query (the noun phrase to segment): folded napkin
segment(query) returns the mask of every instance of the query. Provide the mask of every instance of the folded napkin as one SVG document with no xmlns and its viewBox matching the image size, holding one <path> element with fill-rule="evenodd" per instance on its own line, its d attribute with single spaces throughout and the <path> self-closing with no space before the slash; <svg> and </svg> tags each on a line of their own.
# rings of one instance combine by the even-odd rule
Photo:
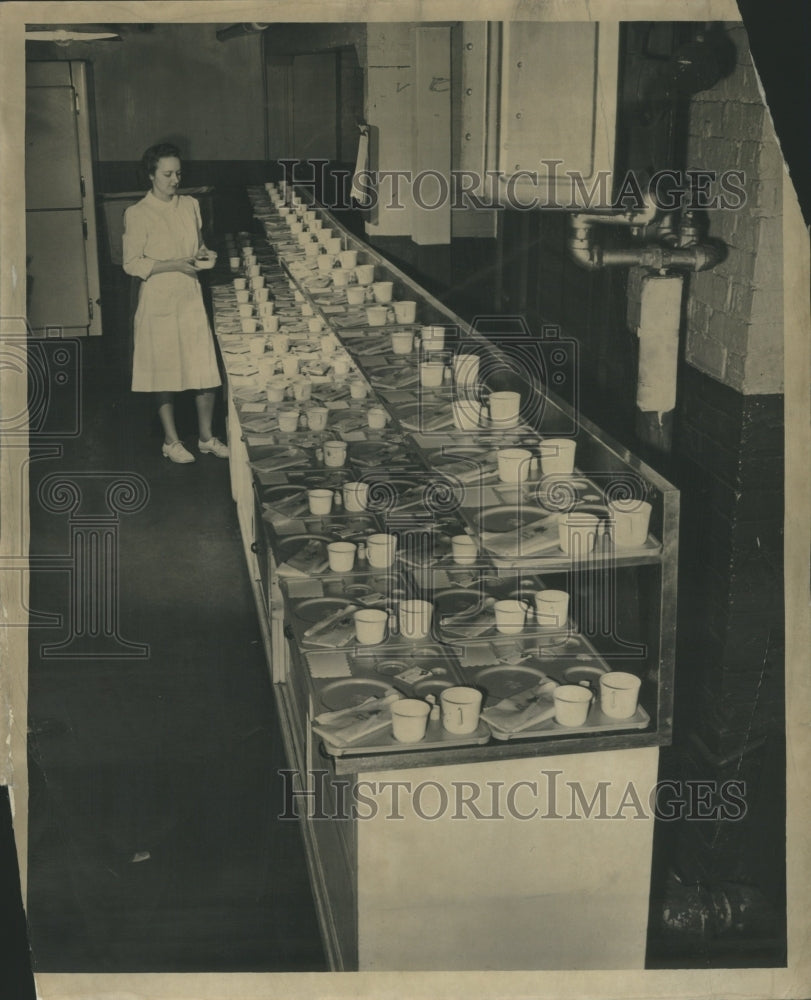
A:
<svg viewBox="0 0 811 1000">
<path fill-rule="evenodd" d="M 480 532 L 480 539 L 483 546 L 491 552 L 500 556 L 521 557 L 538 554 L 542 552 L 559 549 L 559 538 L 556 518 L 551 518 L 541 522 L 537 522 L 518 531 L 508 532 Z"/>
<path fill-rule="evenodd" d="M 553 680 L 546 678 L 544 680 L 523 692 L 500 701 L 482 712 L 482 716 L 490 727 L 504 733 L 518 733 L 544 722 L 554 717 L 555 711 L 553 697 L 554 689 L 559 685 Z"/>
<path fill-rule="evenodd" d="M 495 616 L 491 609 L 472 615 L 459 614 L 440 618 L 440 626 L 463 638 L 476 638 L 491 630 L 495 624 Z"/>
<path fill-rule="evenodd" d="M 312 635 L 302 639 L 302 643 L 332 649 L 344 647 L 352 641 L 355 635 L 354 623 L 350 615 L 348 622 L 344 619 Z"/>
<path fill-rule="evenodd" d="M 475 668 L 487 666 L 494 666 L 502 662 L 492 643 L 485 642 L 479 643 L 465 643 L 465 639 L 459 639 L 454 642 L 460 664 L 465 668 Z"/>
<path fill-rule="evenodd" d="M 319 539 L 311 539 L 286 560 L 287 565 L 303 573 L 317 573 L 323 571 L 329 563 L 324 542 Z"/>
<path fill-rule="evenodd" d="M 305 513 L 309 508 L 308 496 L 297 493 L 278 501 L 268 502 L 263 503 L 264 510 L 273 516 L 280 516 L 286 518 L 296 518 Z"/>
<path fill-rule="evenodd" d="M 242 427 L 245 432 L 264 433 L 268 433 L 278 429 L 278 419 L 267 414 L 257 415 L 246 414 L 241 420 Z M 266 467 L 263 471 L 267 471 Z"/>
<path fill-rule="evenodd" d="M 379 698 L 370 698 L 360 705 L 338 712 L 324 713 L 313 720 L 312 729 L 330 743 L 340 747 L 349 746 L 363 738 L 391 727 L 391 709 L 394 703 L 403 696 L 398 692 L 393 692 Z"/>
<path fill-rule="evenodd" d="M 314 653 L 307 653 L 307 664 L 310 669 L 310 676 L 319 678 L 332 677 L 352 677 L 352 672 L 349 667 L 349 657 L 338 650 L 325 649 Z"/>
</svg>

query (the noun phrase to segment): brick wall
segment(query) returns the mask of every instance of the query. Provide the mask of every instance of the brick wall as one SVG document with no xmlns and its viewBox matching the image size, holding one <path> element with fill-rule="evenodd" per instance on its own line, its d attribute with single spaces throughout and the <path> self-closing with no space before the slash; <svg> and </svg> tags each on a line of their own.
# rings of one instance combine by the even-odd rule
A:
<svg viewBox="0 0 811 1000">
<path fill-rule="evenodd" d="M 762 99 L 743 25 L 727 25 L 727 33 L 736 46 L 737 58 L 734 71 L 710 89 L 694 95 L 690 108 L 687 164 L 690 169 L 716 171 L 743 170 L 746 201 L 740 208 L 709 209 L 710 236 L 722 240 L 729 249 L 725 260 L 711 270 L 693 276 L 687 307 L 686 358 L 691 365 L 745 394 L 781 392 L 783 387 L 782 226 L 781 214 L 783 162 L 770 117 Z M 720 183 L 715 183 L 712 193 L 720 193 Z"/>
</svg>

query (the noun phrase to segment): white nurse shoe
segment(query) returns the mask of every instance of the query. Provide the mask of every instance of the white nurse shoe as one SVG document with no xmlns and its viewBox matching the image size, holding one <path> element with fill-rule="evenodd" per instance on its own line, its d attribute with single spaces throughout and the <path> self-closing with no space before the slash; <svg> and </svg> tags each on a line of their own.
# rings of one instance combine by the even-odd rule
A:
<svg viewBox="0 0 811 1000">
<path fill-rule="evenodd" d="M 214 455 L 219 458 L 229 458 L 229 448 L 216 437 L 212 437 L 209 441 L 205 442 L 198 440 L 198 446 L 201 453 L 209 453 Z"/>
<path fill-rule="evenodd" d="M 162 455 L 175 463 L 182 464 L 192 463 L 196 461 L 195 457 L 187 450 L 180 440 L 168 444 L 164 443 L 162 446 Z"/>
</svg>

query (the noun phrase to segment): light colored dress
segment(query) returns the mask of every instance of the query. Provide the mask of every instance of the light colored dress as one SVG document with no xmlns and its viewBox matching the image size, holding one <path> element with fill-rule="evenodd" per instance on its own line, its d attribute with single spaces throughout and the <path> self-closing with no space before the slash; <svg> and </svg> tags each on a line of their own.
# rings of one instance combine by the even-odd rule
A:
<svg viewBox="0 0 811 1000">
<path fill-rule="evenodd" d="M 211 332 L 198 279 L 178 272 L 151 273 L 155 262 L 169 259 L 194 257 L 200 246 L 201 217 L 198 202 L 190 196 L 175 196 L 168 202 L 161 201 L 150 191 L 143 199 L 126 210 L 123 243 L 123 265 L 125 272 L 143 279 L 134 321 L 134 338 L 132 390 L 154 392 L 212 388 L 221 384 Z"/>
</svg>

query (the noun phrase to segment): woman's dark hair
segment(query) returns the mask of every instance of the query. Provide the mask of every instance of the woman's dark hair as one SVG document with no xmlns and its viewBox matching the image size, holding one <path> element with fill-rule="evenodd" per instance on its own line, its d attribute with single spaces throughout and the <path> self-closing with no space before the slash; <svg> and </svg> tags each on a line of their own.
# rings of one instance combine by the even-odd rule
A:
<svg viewBox="0 0 811 1000">
<path fill-rule="evenodd" d="M 167 143 L 162 143 L 153 146 L 146 150 L 142 157 L 141 164 L 147 178 L 151 178 L 157 168 L 159 159 L 173 157 L 181 159 L 181 154 L 179 149 L 174 145 Z"/>
</svg>

